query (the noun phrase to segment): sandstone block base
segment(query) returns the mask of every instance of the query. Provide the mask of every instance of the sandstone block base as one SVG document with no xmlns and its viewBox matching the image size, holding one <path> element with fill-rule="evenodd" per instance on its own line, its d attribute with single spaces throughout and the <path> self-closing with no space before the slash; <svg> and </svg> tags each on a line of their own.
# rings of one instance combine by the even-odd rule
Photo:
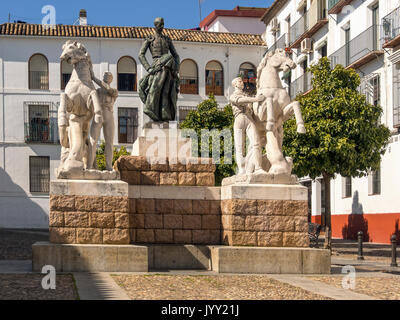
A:
<svg viewBox="0 0 400 320">
<path fill-rule="evenodd" d="M 216 246 L 210 248 L 211 252 L 212 270 L 221 273 L 237 273 L 272 274 L 330 274 L 331 258 L 329 250 L 305 248 L 265 248 L 243 247 L 234 247 Z"/>
</svg>

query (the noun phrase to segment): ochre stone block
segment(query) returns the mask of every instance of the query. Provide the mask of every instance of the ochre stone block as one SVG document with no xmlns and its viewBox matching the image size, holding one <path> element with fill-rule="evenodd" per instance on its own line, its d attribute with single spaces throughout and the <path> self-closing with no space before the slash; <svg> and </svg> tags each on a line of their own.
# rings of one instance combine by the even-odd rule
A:
<svg viewBox="0 0 400 320">
<path fill-rule="evenodd" d="M 65 220 L 65 227 L 81 228 L 85 228 L 89 227 L 89 217 L 88 213 L 84 212 L 65 212 L 64 216 Z"/>
<path fill-rule="evenodd" d="M 77 243 L 80 244 L 101 244 L 103 243 L 102 238 L 102 229 L 94 228 L 79 228 L 76 230 L 77 236 Z"/>
<path fill-rule="evenodd" d="M 129 199 L 129 212 L 132 213 L 136 213 L 136 199 Z"/>
<path fill-rule="evenodd" d="M 155 242 L 155 238 L 154 231 L 153 229 L 137 229 L 136 232 L 136 241 L 139 243 L 153 243 Z"/>
<path fill-rule="evenodd" d="M 170 214 L 174 213 L 174 200 L 170 199 L 156 199 L 155 202 L 155 212 L 161 214 Z"/>
<path fill-rule="evenodd" d="M 309 245 L 309 240 L 308 233 L 304 232 L 286 232 L 284 233 L 283 234 L 283 246 L 286 247 L 308 247 Z"/>
<path fill-rule="evenodd" d="M 306 201 L 299 201 L 294 200 L 290 201 L 284 201 L 283 204 L 283 214 L 285 215 L 298 216 L 308 216 L 308 202 Z"/>
<path fill-rule="evenodd" d="M 245 225 L 245 230 L 248 231 L 269 231 L 269 217 L 263 216 L 246 216 Z"/>
<path fill-rule="evenodd" d="M 150 164 L 146 159 L 145 157 L 139 156 L 121 156 L 114 164 L 114 169 L 120 171 L 125 171 L 123 170 L 131 171 L 150 170 Z"/>
<path fill-rule="evenodd" d="M 136 230 L 134 229 L 129 229 L 130 239 L 130 243 L 135 243 L 136 241 Z"/>
<path fill-rule="evenodd" d="M 256 246 L 257 244 L 257 232 L 241 231 L 223 231 L 222 240 L 223 238 L 223 244 L 233 246 Z"/>
<path fill-rule="evenodd" d="M 232 200 L 222 200 L 221 203 L 221 213 L 224 215 L 231 215 L 232 209 Z"/>
<path fill-rule="evenodd" d="M 269 231 L 286 232 L 294 232 L 295 230 L 293 217 L 289 216 L 270 216 L 269 219 L 270 226 Z"/>
<path fill-rule="evenodd" d="M 177 214 L 192 214 L 192 200 L 184 199 L 177 199 L 175 200 L 174 201 L 174 213 Z"/>
<path fill-rule="evenodd" d="M 193 230 L 193 244 L 210 244 L 211 242 L 210 230 Z"/>
<path fill-rule="evenodd" d="M 161 172 L 160 175 L 160 185 L 178 185 L 178 173 L 176 172 Z"/>
<path fill-rule="evenodd" d="M 164 222 L 164 228 L 167 229 L 182 229 L 183 225 L 183 220 L 182 215 L 177 215 L 169 214 L 163 216 Z"/>
<path fill-rule="evenodd" d="M 293 231 L 300 232 L 308 232 L 308 217 L 306 216 L 295 216 L 294 219 L 294 224 L 295 230 Z"/>
<path fill-rule="evenodd" d="M 94 213 L 90 213 L 89 225 L 93 228 L 114 228 L 115 226 L 114 213 L 92 212 Z"/>
<path fill-rule="evenodd" d="M 201 173 L 196 173 L 196 185 L 199 186 L 214 186 L 215 184 L 215 177 L 214 173 L 210 173 L 200 172 Z"/>
<path fill-rule="evenodd" d="M 178 181 L 179 185 L 190 186 L 195 186 L 196 184 L 196 177 L 195 173 L 189 172 L 179 172 L 178 177 Z"/>
<path fill-rule="evenodd" d="M 143 214 L 131 214 L 130 217 L 130 226 L 131 228 L 140 229 L 144 229 L 145 227 L 144 219 L 145 215 Z"/>
<path fill-rule="evenodd" d="M 53 227 L 49 228 L 49 239 L 51 243 L 62 244 L 72 244 L 76 243 L 76 229 L 74 228 L 51 228 Z"/>
<path fill-rule="evenodd" d="M 224 230 L 237 231 L 245 231 L 245 224 L 246 216 L 232 215 L 222 215 L 222 227 Z"/>
<path fill-rule="evenodd" d="M 210 200 L 210 214 L 219 215 L 221 214 L 221 201 L 217 200 Z"/>
<path fill-rule="evenodd" d="M 163 216 L 159 214 L 146 214 L 145 217 L 145 228 L 148 229 L 153 229 L 157 228 L 158 229 L 162 229 L 163 227 Z"/>
<path fill-rule="evenodd" d="M 129 184 L 130 185 L 139 185 L 141 184 L 140 177 L 140 171 L 128 171 L 124 170 L 126 171 L 121 171 L 121 180 Z"/>
<path fill-rule="evenodd" d="M 192 172 L 205 172 L 214 173 L 216 169 L 216 165 L 212 163 L 212 159 L 210 158 L 189 158 L 187 162 L 186 167 L 187 171 Z"/>
<path fill-rule="evenodd" d="M 178 161 L 178 159 L 169 159 L 169 171 L 172 172 L 185 172 L 186 170 L 186 165 Z"/>
<path fill-rule="evenodd" d="M 137 199 L 136 202 L 136 212 L 139 214 L 155 213 L 155 200 L 153 199 Z"/>
<path fill-rule="evenodd" d="M 50 195 L 50 209 L 56 211 L 74 211 L 75 209 L 75 198 L 74 196 L 54 195 Z"/>
<path fill-rule="evenodd" d="M 257 200 L 257 211 L 258 215 L 272 215 L 274 216 L 283 215 L 283 201 L 281 200 Z"/>
<path fill-rule="evenodd" d="M 75 199 L 75 207 L 77 211 L 102 212 L 103 210 L 103 201 L 102 197 L 90 196 L 76 196 Z"/>
<path fill-rule="evenodd" d="M 130 236 L 129 229 L 103 229 L 103 243 L 106 244 L 129 244 L 130 242 Z"/>
<path fill-rule="evenodd" d="M 174 230 L 174 243 L 179 244 L 192 244 L 192 231 L 190 230 Z"/>
<path fill-rule="evenodd" d="M 129 211 L 129 199 L 126 197 L 103 197 L 103 211 L 106 212 L 115 212 L 128 213 Z"/>
<path fill-rule="evenodd" d="M 201 215 L 183 215 L 183 229 L 201 229 L 201 225 L 202 221 L 201 219 Z"/>
<path fill-rule="evenodd" d="M 127 213 L 115 213 L 115 228 L 122 229 L 127 229 L 130 227 L 129 214 Z"/>
<path fill-rule="evenodd" d="M 150 170 L 152 171 L 167 172 L 169 171 L 169 167 L 168 160 L 164 158 L 151 158 L 150 161 Z"/>
<path fill-rule="evenodd" d="M 215 230 L 220 230 L 221 226 L 221 216 L 215 215 L 202 215 L 201 218 L 202 218 L 201 227 L 204 231 L 204 229 Z"/>
<path fill-rule="evenodd" d="M 160 172 L 154 171 L 144 171 L 146 172 L 141 172 L 141 185 L 159 185 L 160 183 Z"/>
<path fill-rule="evenodd" d="M 283 233 L 281 232 L 258 232 L 257 235 L 257 245 L 263 247 L 282 247 L 283 243 Z"/>
<path fill-rule="evenodd" d="M 49 227 L 63 227 L 64 225 L 64 214 L 63 212 L 55 211 L 50 211 L 49 218 Z"/>
<path fill-rule="evenodd" d="M 209 200 L 193 200 L 193 214 L 197 214 L 206 215 L 210 214 L 210 204 L 211 204 Z"/>
<path fill-rule="evenodd" d="M 221 243 L 221 231 L 219 230 L 209 230 L 209 236 L 210 236 L 209 240 L 209 244 L 214 244 L 216 245 Z"/>
<path fill-rule="evenodd" d="M 227 201 L 228 203 L 224 203 L 223 214 L 245 215 L 257 215 L 257 201 L 255 200 L 247 200 L 234 199 L 230 200 L 226 200 L 223 202 Z M 230 213 L 229 211 L 230 208 Z"/>
<path fill-rule="evenodd" d="M 155 230 L 155 242 L 158 243 L 172 244 L 173 242 L 173 230 L 168 230 L 165 229 L 161 230 Z"/>
</svg>

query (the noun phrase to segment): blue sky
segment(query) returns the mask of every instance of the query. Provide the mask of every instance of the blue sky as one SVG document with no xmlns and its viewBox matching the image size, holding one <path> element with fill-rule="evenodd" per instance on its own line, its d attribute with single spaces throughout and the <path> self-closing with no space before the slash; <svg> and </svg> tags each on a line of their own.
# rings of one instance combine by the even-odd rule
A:
<svg viewBox="0 0 400 320">
<path fill-rule="evenodd" d="M 83 8 L 88 11 L 88 23 L 95 25 L 126 26 L 151 26 L 155 17 L 162 16 L 165 18 L 165 24 L 167 28 L 193 28 L 198 26 L 200 18 L 198 0 L 110 0 L 106 1 L 102 0 L 66 0 L 22 0 L 6 1 L 2 0 L 0 3 L 0 23 L 7 22 L 9 13 L 11 14 L 11 23 L 15 20 L 21 20 L 31 23 L 40 23 L 44 15 L 41 12 L 44 5 L 53 5 L 56 9 L 56 20 L 57 24 L 73 24 L 78 18 L 79 10 Z M 203 0 L 202 5 L 202 16 L 203 18 L 216 9 L 232 9 L 237 5 L 242 6 L 265 7 L 269 6 L 274 0 Z"/>
</svg>

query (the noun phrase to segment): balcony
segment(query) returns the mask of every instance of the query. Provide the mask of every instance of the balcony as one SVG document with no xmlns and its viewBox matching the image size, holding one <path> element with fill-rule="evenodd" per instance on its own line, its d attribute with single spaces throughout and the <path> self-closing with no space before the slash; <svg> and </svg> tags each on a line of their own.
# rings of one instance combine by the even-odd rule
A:
<svg viewBox="0 0 400 320">
<path fill-rule="evenodd" d="M 273 45 L 268 48 L 267 52 L 269 52 L 275 50 L 279 48 L 284 49 L 286 48 L 286 34 L 283 34 L 282 36 L 278 38 L 278 39 Z"/>
<path fill-rule="evenodd" d="M 310 72 L 306 72 L 301 76 L 290 84 L 289 89 L 289 94 L 292 100 L 293 99 L 295 98 L 297 94 L 301 93 L 305 93 L 311 90 L 312 86 L 311 85 L 311 74 Z"/>
<path fill-rule="evenodd" d="M 350 4 L 353 0 L 328 0 L 328 13 L 331 14 L 336 14 L 340 13 L 345 6 Z"/>
<path fill-rule="evenodd" d="M 180 80 L 180 93 L 185 94 L 192 94 L 197 95 L 198 93 L 198 81 L 197 77 L 181 77 Z"/>
<path fill-rule="evenodd" d="M 326 4 L 326 0 L 318 0 L 313 2 L 309 10 L 299 19 L 290 27 L 289 34 L 289 48 L 299 48 L 303 39 L 309 38 L 319 30 L 326 24 L 328 23 Z"/>
<path fill-rule="evenodd" d="M 331 63 L 332 68 L 339 64 L 347 68 L 351 68 L 356 69 L 369 62 L 373 60 L 385 52 L 381 49 L 380 41 L 378 40 L 378 36 L 379 26 L 372 26 L 366 30 L 343 46 L 338 50 L 329 56 Z"/>
<path fill-rule="evenodd" d="M 400 44 L 400 6 L 382 19 L 382 27 L 381 31 L 383 43 L 383 48 L 391 48 L 395 47 Z"/>
<path fill-rule="evenodd" d="M 26 143 L 34 143 L 55 144 L 59 143 L 58 133 L 57 116 L 57 111 L 53 103 L 26 102 L 24 108 L 24 134 Z"/>
</svg>

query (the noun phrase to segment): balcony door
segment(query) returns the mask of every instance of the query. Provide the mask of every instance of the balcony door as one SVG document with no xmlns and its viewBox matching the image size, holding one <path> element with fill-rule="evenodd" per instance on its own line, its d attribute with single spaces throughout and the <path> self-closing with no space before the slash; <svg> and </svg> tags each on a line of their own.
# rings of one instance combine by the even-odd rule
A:
<svg viewBox="0 0 400 320">
<path fill-rule="evenodd" d="M 346 61 L 346 65 L 347 67 L 350 63 L 350 26 L 349 28 L 345 30 L 345 43 Z"/>
<path fill-rule="evenodd" d="M 377 5 L 372 8 L 372 17 L 373 35 L 373 50 L 377 50 L 378 49 L 379 27 L 379 6 Z"/>
</svg>

